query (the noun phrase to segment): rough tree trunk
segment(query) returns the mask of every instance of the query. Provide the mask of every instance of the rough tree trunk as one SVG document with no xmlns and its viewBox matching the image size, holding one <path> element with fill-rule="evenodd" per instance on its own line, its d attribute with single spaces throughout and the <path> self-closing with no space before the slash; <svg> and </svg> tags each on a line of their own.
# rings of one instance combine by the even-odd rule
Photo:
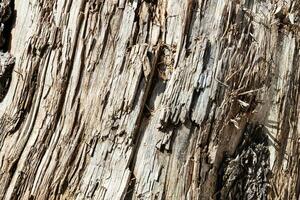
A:
<svg viewBox="0 0 300 200">
<path fill-rule="evenodd" d="M 0 110 L 0 199 L 28 199 L 32 200 L 65 199 L 204 199 L 298 199 L 300 190 L 299 173 L 299 117 L 300 38 L 299 34 L 300 6 L 297 0 L 88 0 L 2 0 L 0 4 L 0 22 L 4 29 L 1 33 L 0 74 L 1 97 Z"/>
</svg>

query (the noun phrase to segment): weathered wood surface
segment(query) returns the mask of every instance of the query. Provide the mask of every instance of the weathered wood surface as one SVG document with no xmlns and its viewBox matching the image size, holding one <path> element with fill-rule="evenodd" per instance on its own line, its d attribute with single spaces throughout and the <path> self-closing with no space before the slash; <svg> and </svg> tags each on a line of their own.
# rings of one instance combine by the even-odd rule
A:
<svg viewBox="0 0 300 200">
<path fill-rule="evenodd" d="M 16 59 L 9 90 L 0 106 L 0 199 L 153 199 L 234 199 L 238 188 L 232 189 L 232 182 L 240 179 L 239 173 L 249 177 L 238 182 L 248 199 L 257 199 L 257 193 L 264 199 L 266 194 L 270 199 L 298 199 L 300 190 L 299 179 L 299 79 L 299 44 L 300 6 L 298 1 L 286 0 L 78 0 L 14 0 L 15 20 L 11 36 L 9 51 Z M 268 152 L 263 141 L 249 147 L 243 129 L 257 123 L 268 139 Z M 253 180 L 253 171 L 245 172 L 239 164 L 233 164 L 243 158 L 247 159 L 258 156 L 246 166 L 260 170 L 261 177 Z M 260 156 L 255 150 L 267 152 Z M 256 183 L 252 188 L 251 179 Z"/>
</svg>

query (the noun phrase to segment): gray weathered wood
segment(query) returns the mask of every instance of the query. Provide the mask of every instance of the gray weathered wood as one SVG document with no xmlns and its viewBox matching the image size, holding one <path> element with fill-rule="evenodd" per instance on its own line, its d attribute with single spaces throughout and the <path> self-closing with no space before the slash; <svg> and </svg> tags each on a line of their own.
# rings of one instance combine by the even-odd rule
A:
<svg viewBox="0 0 300 200">
<path fill-rule="evenodd" d="M 109 0 L 14 0 L 15 18 L 7 54 L 16 58 L 9 89 L 0 105 L 0 199 L 108 199 L 233 199 L 237 192 L 231 183 L 238 180 L 249 184 L 251 180 L 256 180 L 255 189 L 243 188 L 246 192 L 244 197 L 255 199 L 255 195 L 267 196 L 271 199 L 299 199 L 299 101 L 299 48 L 300 2 L 288 0 Z M 250 172 L 253 167 L 263 165 L 261 169 L 265 180 L 251 178 L 251 173 L 244 171 L 239 163 L 254 156 L 260 163 L 254 161 L 247 164 Z M 245 127 L 262 127 L 261 132 L 268 140 L 267 146 L 252 138 L 252 131 L 246 132 Z M 260 149 L 265 155 L 257 155 L 255 148 Z M 238 173 L 250 178 L 240 179 Z M 249 147 L 247 138 L 255 145 Z"/>
</svg>

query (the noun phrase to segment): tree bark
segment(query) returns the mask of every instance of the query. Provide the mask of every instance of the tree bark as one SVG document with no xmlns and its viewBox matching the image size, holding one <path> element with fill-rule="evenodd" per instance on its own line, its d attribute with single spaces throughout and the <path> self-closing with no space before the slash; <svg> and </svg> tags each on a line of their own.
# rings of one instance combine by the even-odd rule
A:
<svg viewBox="0 0 300 200">
<path fill-rule="evenodd" d="M 299 90 L 300 67 L 299 62 L 300 2 L 290 0 L 78 0 L 1 0 L 0 5 L 0 22 L 4 27 L 4 33 L 0 37 L 5 39 L 0 56 L 1 69 L 0 74 L 0 130 L 0 199 L 28 199 L 32 200 L 65 199 L 217 199 L 298 199 L 300 190 L 299 173 Z"/>
</svg>

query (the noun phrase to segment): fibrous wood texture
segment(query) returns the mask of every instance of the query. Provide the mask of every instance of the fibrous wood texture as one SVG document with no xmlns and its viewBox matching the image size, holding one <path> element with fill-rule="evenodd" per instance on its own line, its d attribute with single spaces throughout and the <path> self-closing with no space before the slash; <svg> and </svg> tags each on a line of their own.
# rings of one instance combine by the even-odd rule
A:
<svg viewBox="0 0 300 200">
<path fill-rule="evenodd" d="M 10 21 L 12 28 L 9 45 L 3 51 L 9 51 L 16 58 L 9 89 L 0 105 L 0 199 L 108 199 L 298 199 L 299 195 L 299 101 L 299 48 L 300 2 L 290 0 L 43 0 L 3 0 L 0 4 L 9 2 L 15 19 Z"/>
</svg>

